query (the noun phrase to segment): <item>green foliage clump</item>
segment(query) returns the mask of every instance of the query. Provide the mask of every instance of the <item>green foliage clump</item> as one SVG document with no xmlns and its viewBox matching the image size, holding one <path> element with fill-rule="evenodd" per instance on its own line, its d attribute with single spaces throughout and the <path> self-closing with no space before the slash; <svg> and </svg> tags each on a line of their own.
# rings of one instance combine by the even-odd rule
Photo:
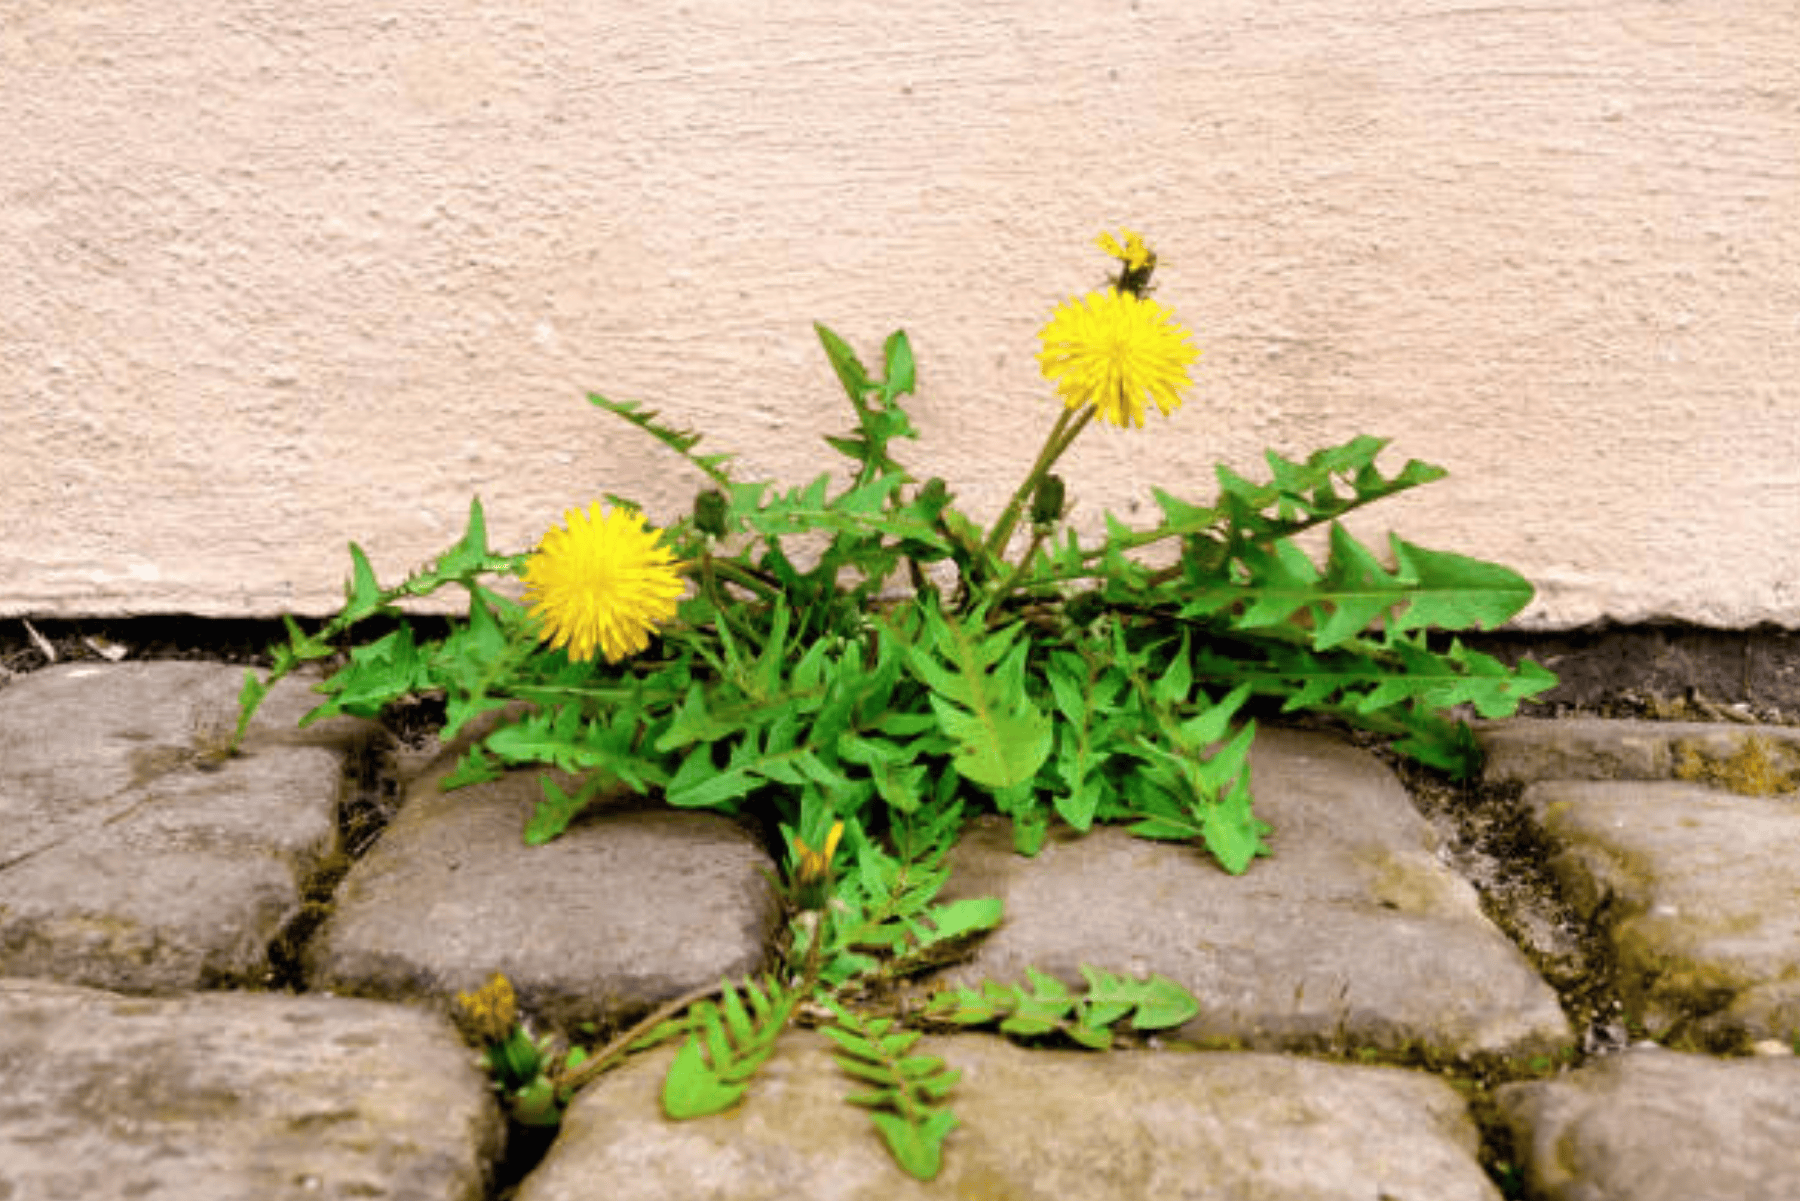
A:
<svg viewBox="0 0 1800 1201">
<path fill-rule="evenodd" d="M 1105 1050 L 1112 1046 L 1112 1026 L 1130 1016 L 1132 1028 L 1141 1031 L 1178 1027 L 1199 1013 L 1198 1003 L 1188 991 L 1165 977 L 1153 975 L 1147 982 L 1114 975 L 1084 964 L 1079 968 L 1089 988 L 1085 996 L 1076 996 L 1060 980 L 1027 967 L 1028 984 L 1007 986 L 988 980 L 978 988 L 950 990 L 936 994 L 924 1010 L 924 1019 L 967 1026 L 995 1023 L 1001 1032 L 1020 1039 L 1059 1034 L 1088 1049 Z"/>
<path fill-rule="evenodd" d="M 1239 713 L 1253 695 L 1393 736 L 1395 749 L 1461 777 L 1475 769 L 1479 752 L 1465 726 L 1444 712 L 1465 703 L 1487 718 L 1505 716 L 1556 678 L 1529 660 L 1514 670 L 1455 641 L 1434 650 L 1427 632 L 1499 624 L 1530 600 L 1531 585 L 1506 568 L 1392 538 L 1394 566 L 1386 567 L 1336 520 L 1352 510 L 1444 474 L 1416 461 L 1388 477 L 1374 463 L 1385 442 L 1363 436 L 1298 462 L 1270 453 L 1271 481 L 1259 485 L 1219 467 L 1220 495 L 1204 506 L 1152 490 L 1162 519 L 1138 531 L 1107 515 L 1105 537 L 1091 547 L 1059 519 L 1036 524 L 1027 554 L 1010 565 L 936 477 L 920 481 L 894 459 L 891 442 L 914 432 L 898 398 L 913 388 L 912 354 L 902 333 L 887 339 L 884 376 L 875 379 L 839 338 L 820 330 L 859 422 L 855 434 L 828 440 L 851 457 L 852 476 L 836 485 L 829 473 L 790 491 L 729 476 L 726 456 L 695 453 L 696 439 L 631 403 L 589 398 L 682 454 L 713 484 L 664 533 L 697 585 L 650 653 L 612 665 L 578 661 L 542 645 L 537 621 L 485 578 L 521 574 L 528 556 L 491 553 L 478 501 L 461 542 L 429 568 L 384 589 L 357 547 L 346 609 L 324 630 L 276 647 L 274 676 L 336 653 L 330 639 L 357 622 L 453 583 L 469 592 L 468 617 L 442 640 L 421 643 L 407 626 L 350 652 L 307 721 L 342 713 L 370 716 L 407 695 L 442 693 L 452 737 L 473 717 L 522 699 L 534 708 L 472 747 L 446 786 L 489 780 L 509 766 L 546 763 L 588 779 L 573 796 L 548 783 L 526 841 L 550 841 L 609 783 L 658 794 L 672 806 L 732 813 L 763 807 L 785 825 L 816 836 L 835 819 L 865 831 L 955 796 L 978 800 L 1011 817 L 1021 851 L 1036 849 L 1053 814 L 1081 830 L 1097 820 L 1128 823 L 1146 837 L 1194 839 L 1234 874 L 1267 849 L 1243 765 L 1254 726 Z M 1329 522 L 1327 557 L 1317 566 L 1295 536 Z M 1152 570 L 1137 555 L 1158 544 L 1180 549 L 1174 565 Z M 823 537 L 817 557 L 803 567 L 789 540 Z M 252 674 L 243 693 L 244 722 L 267 687 Z M 898 595 L 887 587 L 902 573 L 914 587 Z"/>
<path fill-rule="evenodd" d="M 789 1024 L 825 1012 L 845 1070 L 874 1087 L 858 1095 L 899 1164 L 929 1179 L 955 1120 L 945 1101 L 956 1078 L 892 1018 L 859 1016 L 847 1002 L 960 956 L 1002 918 L 994 898 L 936 901 L 965 811 L 983 807 L 1008 817 L 1018 851 L 1035 855 L 1054 820 L 1078 831 L 1113 822 L 1142 837 L 1193 843 L 1234 875 L 1271 850 L 1250 789 L 1251 706 L 1326 714 L 1390 737 L 1394 750 L 1461 777 L 1478 767 L 1479 750 L 1454 708 L 1502 718 L 1556 680 L 1533 662 L 1513 669 L 1438 632 L 1497 626 L 1529 602 L 1533 588 L 1508 568 L 1390 537 L 1388 563 L 1355 539 L 1339 520 L 1363 506 L 1440 478 L 1443 470 L 1414 460 L 1388 475 L 1375 464 L 1387 442 L 1364 435 L 1297 460 L 1269 452 L 1266 482 L 1218 466 L 1210 499 L 1149 490 L 1159 517 L 1140 530 L 1107 513 L 1097 540 L 1069 525 L 1069 486 L 1051 468 L 1096 414 L 1125 426 L 1144 398 L 1100 390 L 1111 374 L 1063 356 L 1056 423 L 1009 504 L 988 528 L 957 507 L 949 482 L 906 466 L 897 445 L 917 435 L 902 400 L 915 390 L 914 352 L 903 331 L 886 338 L 877 372 L 834 332 L 816 328 L 855 425 L 826 442 L 848 462 L 796 488 L 738 476 L 731 455 L 698 452 L 700 438 L 636 403 L 592 395 L 589 402 L 681 456 L 703 481 L 692 505 L 661 532 L 692 586 L 644 653 L 594 663 L 551 638 L 547 611 L 513 595 L 538 555 L 492 552 L 478 499 L 459 542 L 429 566 L 386 588 L 355 544 L 345 609 L 315 635 L 290 620 L 267 681 L 249 674 L 240 697 L 239 740 L 272 681 L 305 663 L 343 655 L 306 723 L 338 714 L 373 716 L 404 697 L 442 695 L 450 740 L 476 717 L 522 701 L 526 711 L 477 740 L 443 784 L 462 788 L 519 766 L 552 766 L 582 779 L 571 794 L 549 779 L 522 836 L 531 845 L 554 840 L 602 791 L 619 784 L 681 808 L 757 817 L 786 840 L 793 916 L 784 972 L 761 982 L 723 983 L 598 1051 L 558 1053 L 510 1028 L 481 1036 L 520 1121 L 551 1121 L 580 1085 L 636 1049 L 682 1036 L 663 1096 L 670 1117 L 708 1115 L 736 1103 Z M 922 1020 L 1104 1046 L 1127 1016 L 1139 1030 L 1180 1024 L 1193 1000 L 1172 981 L 1137 982 L 1085 968 L 1086 997 L 1047 976 L 939 996 Z M 1108 322 L 1160 322 L 1163 309 L 1144 301 L 1155 257 L 1133 236 L 1102 310 Z M 441 639 L 420 639 L 395 606 L 451 585 L 468 593 L 467 614 Z M 377 615 L 399 620 L 391 634 L 340 653 L 339 636 Z M 1316 562 L 1297 539 L 1323 526 L 1324 559 Z M 1136 331 L 1165 352 L 1179 326 Z"/>
</svg>

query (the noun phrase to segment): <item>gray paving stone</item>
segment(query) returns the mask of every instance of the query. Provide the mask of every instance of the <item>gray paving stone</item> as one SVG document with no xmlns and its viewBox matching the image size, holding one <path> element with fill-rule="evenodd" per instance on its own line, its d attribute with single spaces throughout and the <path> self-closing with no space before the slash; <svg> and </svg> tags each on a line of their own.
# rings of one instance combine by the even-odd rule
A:
<svg viewBox="0 0 1800 1201">
<path fill-rule="evenodd" d="M 1693 722 L 1622 721 L 1599 719 L 1515 719 L 1472 724 L 1485 753 L 1484 779 L 1490 784 L 1527 783 L 1560 780 L 1663 780 L 1676 778 L 1676 768 L 1685 750 L 1716 761 L 1740 752 L 1753 736 L 1767 741 L 1775 758 L 1791 770 L 1800 769 L 1800 728 Z"/>
<path fill-rule="evenodd" d="M 1800 1195 L 1800 1062 L 1792 1058 L 1721 1060 L 1646 1047 L 1608 1057 L 1554 1080 L 1508 1085 L 1496 1091 L 1496 1103 L 1513 1136 L 1515 1155 L 1523 1166 L 1535 1201 L 1791 1201 Z"/>
<path fill-rule="evenodd" d="M 992 895 L 1005 900 L 1006 921 L 967 962 L 946 970 L 936 982 L 969 987 L 985 977 L 1014 983 L 1029 965 L 1083 988 L 1079 964 L 1141 976 L 1156 971 L 1184 985 L 1201 1000 L 1201 1014 L 1181 1029 L 1180 1036 L 1273 1050 L 1355 1045 L 1508 1056 L 1542 1054 L 1570 1046 L 1574 1036 L 1553 992 L 1481 912 L 1474 890 L 1434 855 L 1435 836 L 1392 773 L 1370 755 L 1323 735 L 1264 729 L 1258 735 L 1250 760 L 1258 813 L 1274 826 L 1272 857 L 1256 861 L 1242 878 L 1229 877 L 1195 847 L 1137 839 L 1118 829 L 1095 829 L 1082 838 L 1054 836 L 1034 860 L 1014 855 L 1004 822 L 983 819 L 971 824 L 952 856 L 947 898 Z"/>
<path fill-rule="evenodd" d="M 1022 1049 L 994 1036 L 964 1035 L 922 1040 L 911 1053 L 939 1055 L 964 1074 L 948 1098 L 961 1123 L 947 1138 L 940 1177 L 926 1185 L 897 1169 L 864 1112 L 841 1100 L 864 1086 L 835 1067 L 826 1038 L 813 1032 L 789 1032 L 752 1083 L 746 1099 L 726 1114 L 679 1123 L 663 1118 L 659 1098 L 672 1049 L 634 1059 L 579 1095 L 547 1160 L 525 1181 L 517 1201 L 635 1201 L 676 1197 L 712 1201 L 906 1201 L 935 1198 L 1233 1201 L 1498 1201 L 1499 1195 L 1477 1164 L 1477 1132 L 1454 1089 L 1425 1074 L 1258 1054 L 1052 1051 Z"/>
<path fill-rule="evenodd" d="M 1749 797 L 1679 782 L 1581 781 L 1538 783 L 1525 790 L 1523 804 L 1557 849 L 1551 864 L 1576 909 L 1605 927 L 1615 952 L 1620 989 L 1629 1008 L 1657 1035 L 1682 1030 L 1735 1040 L 1793 1037 L 1800 1029 L 1795 981 L 1800 980 L 1800 872 L 1796 871 L 1800 834 L 1800 804 L 1783 797 Z"/>
<path fill-rule="evenodd" d="M 268 968 L 267 948 L 278 931 L 300 909 L 300 883 L 335 848 L 344 759 L 371 728 L 343 719 L 298 732 L 294 724 L 318 699 L 300 677 L 281 681 L 259 713 L 240 757 L 213 764 L 201 752 L 234 725 L 242 670 L 210 663 L 148 662 L 113 665 L 74 664 L 30 674 L 0 691 L 0 974 L 48 978 L 128 991 L 155 992 L 261 979 Z"/>
<path fill-rule="evenodd" d="M 514 984 L 522 1010 L 546 1026 L 567 1030 L 588 1021 L 606 1024 L 628 1019 L 696 987 L 764 970 L 781 921 L 780 904 L 762 871 L 775 867 L 746 829 L 723 816 L 662 810 L 608 811 L 580 819 L 559 838 L 541 847 L 524 846 L 521 829 L 541 793 L 535 774 L 518 771 L 494 782 L 444 793 L 433 771 L 414 781 L 395 820 L 339 886 L 334 912 L 310 944 L 304 961 L 309 987 L 370 996 L 451 998 L 479 987 L 494 971 L 504 972 Z"/>
<path fill-rule="evenodd" d="M 409 1007 L 313 997 L 216 993 L 169 999 L 136 998 L 42 981 L 0 979 L 0 1198 L 19 1201 L 179 1198 L 183 1201 L 224 1201 L 375 1197 L 399 1201 L 476 1201 L 484 1196 L 504 1137 L 504 1124 L 473 1056 L 444 1021 Z"/>
</svg>

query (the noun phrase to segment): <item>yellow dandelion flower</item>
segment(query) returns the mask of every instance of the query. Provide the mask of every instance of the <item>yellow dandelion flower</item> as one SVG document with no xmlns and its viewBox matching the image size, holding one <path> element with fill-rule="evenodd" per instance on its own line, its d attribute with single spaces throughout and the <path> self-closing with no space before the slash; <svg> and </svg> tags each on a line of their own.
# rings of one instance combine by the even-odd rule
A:
<svg viewBox="0 0 1800 1201">
<path fill-rule="evenodd" d="M 584 513 L 576 508 L 565 512 L 566 527 L 549 530 L 525 568 L 526 601 L 543 626 L 540 637 L 578 661 L 592 659 L 597 647 L 609 663 L 645 650 L 651 630 L 675 616 L 684 585 L 670 551 L 659 543 L 657 531 L 647 528 L 643 514 L 631 509 L 616 509 L 604 513 L 597 502 Z"/>
<path fill-rule="evenodd" d="M 1131 271 L 1139 271 L 1151 262 L 1154 256 L 1145 244 L 1141 235 L 1129 229 L 1121 229 L 1119 239 L 1109 232 L 1100 233 L 1095 243 L 1108 254 L 1118 259 Z"/>
<path fill-rule="evenodd" d="M 1062 303 L 1039 335 L 1044 347 L 1038 356 L 1044 376 L 1054 382 L 1068 409 L 1092 404 L 1100 418 L 1118 426 L 1142 426 L 1147 398 L 1165 415 L 1182 403 L 1176 389 L 1191 385 L 1188 368 L 1200 352 L 1188 344 L 1189 331 L 1174 319 L 1173 311 L 1150 299 L 1108 288 Z"/>
<path fill-rule="evenodd" d="M 844 829 L 844 822 L 838 821 L 831 827 L 821 851 L 812 851 L 798 835 L 793 839 L 798 857 L 796 877 L 800 884 L 810 884 L 824 879 L 829 870 Z"/>
<path fill-rule="evenodd" d="M 829 899 L 829 892 L 832 862 L 844 829 L 844 822 L 838 821 L 833 824 L 826 837 L 822 851 L 813 851 L 797 834 L 793 839 L 797 859 L 794 871 L 794 882 L 799 907 L 803 909 L 821 909 Z"/>
</svg>

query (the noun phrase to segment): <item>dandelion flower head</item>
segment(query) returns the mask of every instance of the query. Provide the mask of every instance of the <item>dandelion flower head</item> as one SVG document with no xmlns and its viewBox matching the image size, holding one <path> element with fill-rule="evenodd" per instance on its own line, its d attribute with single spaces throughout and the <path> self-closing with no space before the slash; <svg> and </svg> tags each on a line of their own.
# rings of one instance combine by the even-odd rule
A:
<svg viewBox="0 0 1800 1201">
<path fill-rule="evenodd" d="M 826 878 L 844 829 L 844 822 L 838 821 L 833 824 L 820 851 L 811 850 L 797 835 L 793 840 L 797 854 L 796 879 L 802 885 L 813 884 Z"/>
<path fill-rule="evenodd" d="M 596 648 L 611 663 L 646 649 L 651 631 L 675 616 L 684 585 L 671 552 L 660 543 L 658 531 L 648 528 L 643 514 L 630 508 L 605 511 L 595 502 L 584 512 L 576 508 L 565 512 L 565 528 L 551 528 L 529 560 L 524 573 L 527 605 L 542 625 L 541 637 L 579 662 L 594 658 Z"/>
<path fill-rule="evenodd" d="M 1118 426 L 1143 426 L 1146 399 L 1165 416 L 1182 403 L 1177 390 L 1192 383 L 1187 370 L 1200 353 L 1188 343 L 1189 331 L 1174 319 L 1173 310 L 1147 298 L 1114 289 L 1105 289 L 1063 302 L 1040 333 L 1043 348 L 1038 356 L 1042 372 L 1071 410 L 1092 404 L 1099 418 Z"/>
<path fill-rule="evenodd" d="M 1095 242 L 1106 253 L 1119 260 L 1131 271 L 1138 271 L 1148 265 L 1154 257 L 1144 242 L 1141 234 L 1128 229 L 1121 229 L 1119 238 L 1108 232 L 1100 233 Z"/>
</svg>

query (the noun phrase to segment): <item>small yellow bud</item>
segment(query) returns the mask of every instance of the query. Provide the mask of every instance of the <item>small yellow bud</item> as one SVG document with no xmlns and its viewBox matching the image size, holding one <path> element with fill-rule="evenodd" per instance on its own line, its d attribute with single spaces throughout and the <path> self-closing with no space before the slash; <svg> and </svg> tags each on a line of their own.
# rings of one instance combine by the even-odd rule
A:
<svg viewBox="0 0 1800 1201">
<path fill-rule="evenodd" d="M 510 1035 L 516 1023 L 516 995 L 510 982 L 503 974 L 495 973 L 474 995 L 458 992 L 457 1003 L 462 1009 L 473 1032 L 486 1042 L 496 1044 L 504 1042 Z"/>
<path fill-rule="evenodd" d="M 821 909 L 829 897 L 830 871 L 833 858 L 843 832 L 844 822 L 838 821 L 832 827 L 821 851 L 812 851 L 798 835 L 793 839 L 797 860 L 794 871 L 794 881 L 798 894 L 797 903 L 804 909 Z"/>
</svg>

